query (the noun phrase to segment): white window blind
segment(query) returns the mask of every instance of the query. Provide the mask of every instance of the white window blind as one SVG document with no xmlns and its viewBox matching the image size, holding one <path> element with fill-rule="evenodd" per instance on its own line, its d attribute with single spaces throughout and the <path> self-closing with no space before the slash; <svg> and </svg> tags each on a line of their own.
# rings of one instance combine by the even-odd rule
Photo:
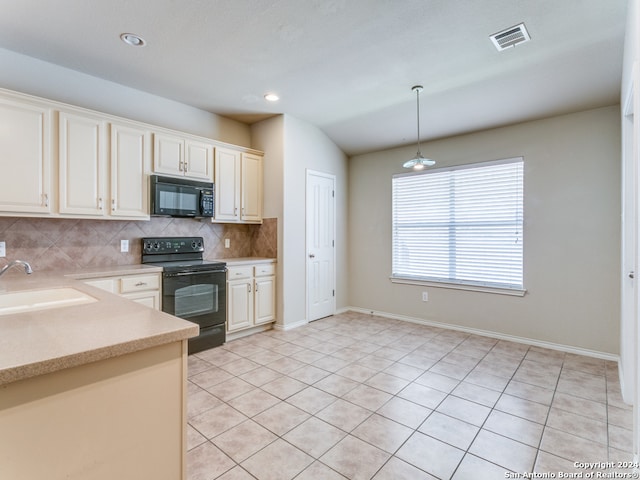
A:
<svg viewBox="0 0 640 480">
<path fill-rule="evenodd" d="M 460 284 L 511 289 L 523 289 L 523 158 L 512 159 L 447 168 L 430 170 L 416 174 L 394 175 L 392 182 L 392 233 L 392 278 Z"/>
</svg>

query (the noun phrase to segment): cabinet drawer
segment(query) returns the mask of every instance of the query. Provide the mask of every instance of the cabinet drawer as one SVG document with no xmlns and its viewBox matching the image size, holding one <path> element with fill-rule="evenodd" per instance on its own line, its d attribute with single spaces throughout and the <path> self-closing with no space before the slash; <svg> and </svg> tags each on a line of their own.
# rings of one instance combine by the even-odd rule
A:
<svg viewBox="0 0 640 480">
<path fill-rule="evenodd" d="M 111 293 L 118 293 L 116 289 L 117 285 L 114 279 L 106 278 L 105 279 L 85 280 L 84 279 L 84 283 L 101 289 L 107 291 Z"/>
<path fill-rule="evenodd" d="M 228 281 L 247 278 L 251 278 L 253 275 L 253 266 L 236 266 L 232 267 L 228 267 L 227 278 Z"/>
<path fill-rule="evenodd" d="M 275 265 L 273 264 L 259 264 L 254 267 L 255 272 L 253 276 L 267 276 L 274 275 L 275 273 Z"/>
<path fill-rule="evenodd" d="M 159 274 L 153 274 L 151 275 L 143 275 L 129 276 L 121 278 L 120 289 L 120 293 L 126 293 L 149 290 L 156 290 L 160 288 Z"/>
</svg>

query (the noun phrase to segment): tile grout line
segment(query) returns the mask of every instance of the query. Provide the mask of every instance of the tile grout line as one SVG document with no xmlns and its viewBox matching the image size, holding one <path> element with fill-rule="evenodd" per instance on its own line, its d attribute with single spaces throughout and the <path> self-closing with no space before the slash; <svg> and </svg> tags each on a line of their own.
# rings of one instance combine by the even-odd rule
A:
<svg viewBox="0 0 640 480">
<path fill-rule="evenodd" d="M 300 425 L 311 418 L 315 418 L 320 421 L 325 421 L 315 415 L 322 410 L 333 404 L 339 399 L 361 408 L 365 408 L 369 412 L 366 418 L 361 421 L 348 432 L 344 431 L 345 436 L 352 436 L 361 440 L 374 447 L 379 448 L 369 442 L 358 437 L 351 433 L 374 415 L 382 415 L 376 412 L 394 398 L 399 398 L 421 406 L 424 408 L 428 408 L 404 398 L 397 396 L 409 386 L 413 384 L 423 387 L 430 388 L 445 395 L 439 403 L 432 408 L 429 408 L 430 412 L 427 417 L 422 420 L 421 423 L 414 428 L 410 427 L 412 431 L 410 435 L 397 447 L 393 453 L 389 454 L 389 452 L 382 450 L 391 456 L 379 467 L 378 472 L 388 463 L 411 437 L 417 432 L 422 433 L 418 431 L 446 399 L 453 397 L 485 407 L 489 406 L 474 400 L 470 400 L 464 397 L 460 397 L 453 393 L 471 374 L 484 359 L 493 351 L 499 354 L 495 349 L 499 342 L 496 342 L 481 358 L 477 359 L 475 364 L 461 379 L 447 376 L 447 374 L 442 374 L 431 370 L 434 366 L 442 362 L 453 365 L 463 366 L 454 362 L 447 362 L 446 357 L 457 350 L 467 339 L 475 337 L 472 335 L 468 335 L 462 340 L 458 342 L 442 355 L 427 369 L 416 367 L 424 372 L 411 380 L 406 378 L 396 377 L 404 381 L 407 381 L 407 384 L 395 393 L 391 393 L 374 386 L 368 385 L 365 382 L 371 378 L 381 373 L 395 377 L 393 373 L 387 373 L 387 369 L 393 365 L 401 364 L 410 367 L 412 365 L 402 363 L 401 360 L 411 354 L 416 352 L 418 349 L 426 344 L 435 340 L 445 332 L 440 331 L 438 334 L 428 337 L 424 342 L 408 351 L 402 351 L 403 355 L 397 359 L 393 359 L 384 357 L 379 357 L 379 358 L 393 362 L 385 368 L 376 368 L 377 373 L 363 381 L 355 380 L 352 378 L 343 376 L 338 372 L 343 368 L 353 365 L 362 366 L 366 368 L 366 365 L 359 363 L 362 359 L 371 356 L 376 356 L 374 353 L 386 347 L 393 348 L 393 343 L 410 334 L 406 330 L 401 334 L 395 334 L 395 338 L 384 344 L 372 343 L 377 347 L 375 350 L 367 351 L 362 351 L 365 355 L 359 358 L 352 359 L 348 358 L 343 360 L 348 362 L 346 365 L 333 371 L 323 369 L 327 374 L 324 378 L 331 375 L 336 375 L 348 380 L 356 382 L 359 385 L 366 385 L 372 388 L 391 395 L 391 397 L 381 406 L 374 410 L 367 408 L 343 398 L 348 392 L 343 393 L 341 396 L 336 396 L 337 398 L 331 402 L 331 404 L 325 406 L 320 410 L 314 413 L 305 412 L 310 415 L 308 419 L 303 421 Z M 480 433 L 484 428 L 488 419 L 494 411 L 497 411 L 496 406 L 499 401 L 506 393 L 506 391 L 511 382 L 515 380 L 515 376 L 519 369 L 523 366 L 523 362 L 527 359 L 527 355 L 531 352 L 531 347 L 528 347 L 520 359 L 517 366 L 500 391 L 492 388 L 489 390 L 494 390 L 500 394 L 498 398 L 489 409 L 489 412 L 480 426 L 474 425 L 478 430 L 469 444 L 467 448 L 463 451 L 464 455 L 453 471 L 452 476 L 459 469 L 465 456 L 471 454 L 470 449 Z M 416 382 L 416 380 L 427 372 L 436 373 L 456 381 L 456 385 L 448 392 L 443 392 L 433 387 Z M 563 357 L 563 362 L 557 377 L 550 404 L 546 413 L 544 424 L 542 424 L 543 430 L 537 445 L 536 452 L 533 462 L 532 471 L 535 470 L 535 466 L 538 460 L 544 432 L 547 427 L 549 417 L 552 405 L 555 398 L 562 373 L 567 366 L 565 364 L 566 359 Z M 304 386 L 301 391 L 307 388 L 314 387 L 314 386 L 323 379 L 316 380 L 312 383 L 308 383 L 305 381 L 301 381 L 289 375 L 295 371 L 313 364 L 314 363 L 301 362 L 306 364 L 285 373 L 281 371 L 274 371 L 280 376 L 277 378 L 287 378 L 301 382 Z M 324 341 L 331 342 L 332 335 L 339 335 L 344 336 L 340 333 L 335 331 L 333 326 L 329 326 L 326 328 L 315 332 L 324 332 L 331 333 L 328 339 L 320 339 L 320 341 Z M 304 350 L 314 350 L 307 345 L 302 345 L 286 339 L 279 345 L 288 344 L 295 345 L 300 347 Z M 324 354 L 322 358 L 329 356 L 333 356 L 334 353 L 345 348 L 350 348 L 350 345 L 333 344 L 342 347 L 330 353 L 320 352 Z M 609 395 L 608 388 L 606 394 L 605 408 L 607 409 L 606 420 L 606 424 L 608 425 L 609 416 L 608 415 Z M 258 386 L 250 383 L 254 389 L 256 388 L 262 391 L 270 394 L 271 393 L 261 388 L 271 382 L 269 381 Z M 529 445 L 501 434 L 496 434 L 512 441 L 515 441 L 531 448 L 535 448 Z M 203 359 L 200 359 L 211 366 L 211 368 L 218 368 L 227 363 L 231 363 L 231 361 L 219 365 L 215 365 Z M 286 401 L 296 393 L 294 393 L 283 399 L 277 397 L 279 402 L 289 403 Z M 317 458 L 305 452 L 308 455 L 312 458 L 316 461 L 320 462 L 328 468 L 332 468 L 330 466 L 325 464 L 319 460 L 320 457 Z M 276 434 L 277 439 L 281 439 L 296 448 L 296 446 L 290 443 L 281 436 Z M 337 445 L 341 440 L 339 440 L 325 451 L 323 455 Z M 262 367 L 269 369 L 268 364 L 274 362 L 269 362 L 265 364 L 261 364 L 255 369 Z M 462 420 L 455 417 L 450 417 L 447 413 L 438 412 L 445 416 L 466 422 L 465 420 Z M 284 358 L 291 358 L 292 353 L 280 354 Z M 481 388 L 488 388 L 475 383 L 466 382 Z M 266 350 L 278 352 L 274 350 L 274 346 L 268 346 Z M 609 448 L 609 439 L 608 426 L 607 429 L 607 448 Z M 199 388 L 211 394 L 208 390 L 194 383 Z M 352 337 L 348 337 L 356 341 L 361 341 L 361 338 Z M 377 332 L 388 330 L 393 330 L 393 328 L 387 327 Z M 308 335 L 303 335 L 312 338 L 314 332 L 313 331 Z M 525 384 L 533 386 L 539 386 L 525 381 Z M 233 378 L 237 378 L 241 380 L 239 375 L 233 374 Z M 285 434 L 298 427 L 294 426 L 285 433 Z M 240 412 L 243 416 L 247 416 L 247 420 L 254 418 L 245 415 Z M 435 437 L 431 437 L 440 442 L 444 442 L 436 437 Z M 467 356 L 464 352 L 458 352 L 460 355 Z M 248 359 L 249 358 L 239 354 L 239 357 Z M 495 463 L 490 462 L 486 459 L 481 459 L 495 465 Z M 349 390 L 350 392 L 358 387 L 356 386 Z M 304 468 L 303 471 L 299 472 L 296 477 L 304 472 Z M 529 360 L 535 363 L 540 363 L 535 360 Z M 210 438 L 205 441 L 212 443 Z M 243 395 L 241 394 L 232 398 L 236 398 Z M 329 392 L 322 390 L 329 394 L 334 395 Z M 230 349 L 226 351 L 233 353 Z M 516 398 L 523 398 L 520 396 L 516 396 Z M 414 468 L 420 468 L 414 465 L 413 465 Z M 468 357 L 476 359 L 478 357 Z M 222 402 L 227 404 L 227 400 Z M 192 426 L 197 431 L 201 434 L 203 433 L 200 432 Z M 255 452 L 251 455 L 254 455 L 258 452 Z M 271 337 L 275 339 L 275 335 Z M 205 412 L 200 412 L 197 414 L 204 413 Z M 247 422 L 245 420 L 241 423 Z M 459 448 L 459 447 L 452 446 L 452 447 Z M 430 436 L 424 433 L 422 434 Z M 210 388 L 214 386 L 213 384 Z M 388 419 L 394 421 L 396 420 Z"/>
</svg>

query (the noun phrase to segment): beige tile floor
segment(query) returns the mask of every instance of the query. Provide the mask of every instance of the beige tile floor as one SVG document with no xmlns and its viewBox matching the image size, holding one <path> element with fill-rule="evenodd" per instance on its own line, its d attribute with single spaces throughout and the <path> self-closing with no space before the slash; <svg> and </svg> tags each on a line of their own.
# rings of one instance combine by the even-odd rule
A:
<svg viewBox="0 0 640 480">
<path fill-rule="evenodd" d="M 508 472 L 588 472 L 574 463 L 632 461 L 632 409 L 621 400 L 617 363 L 453 331 L 350 312 L 327 318 L 287 332 L 273 330 L 240 339 L 189 357 L 188 432 L 188 479 L 330 480 L 337 479 L 415 480 L 426 479 L 508 479 Z"/>
</svg>

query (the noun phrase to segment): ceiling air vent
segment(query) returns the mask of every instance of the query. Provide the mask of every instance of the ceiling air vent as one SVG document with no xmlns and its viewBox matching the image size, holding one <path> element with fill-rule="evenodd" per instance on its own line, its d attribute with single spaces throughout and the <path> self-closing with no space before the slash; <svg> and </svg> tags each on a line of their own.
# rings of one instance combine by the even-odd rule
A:
<svg viewBox="0 0 640 480">
<path fill-rule="evenodd" d="M 530 40 L 530 37 L 523 22 L 520 24 L 489 36 L 491 40 L 499 52 Z"/>
</svg>

